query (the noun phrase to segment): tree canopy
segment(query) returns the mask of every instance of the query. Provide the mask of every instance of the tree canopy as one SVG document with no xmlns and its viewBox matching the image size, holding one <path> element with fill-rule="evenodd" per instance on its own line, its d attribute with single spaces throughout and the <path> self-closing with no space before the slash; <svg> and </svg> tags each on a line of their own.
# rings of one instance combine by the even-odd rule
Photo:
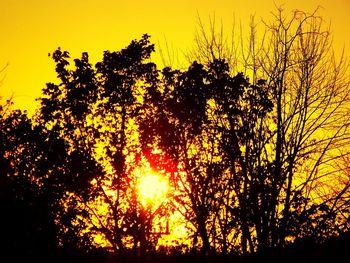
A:
<svg viewBox="0 0 350 263">
<path fill-rule="evenodd" d="M 10 254 L 20 250 L 27 256 L 56 257 L 92 253 L 122 257 L 142 257 L 151 253 L 167 254 L 200 253 L 204 256 L 218 254 L 232 254 L 243 255 L 283 247 L 306 240 L 321 243 L 330 238 L 344 234 L 349 230 L 349 190 L 350 182 L 348 161 L 349 125 L 349 84 L 344 60 L 337 61 L 331 52 L 332 47 L 328 29 L 324 29 L 321 18 L 314 13 L 295 12 L 290 18 L 279 9 L 272 22 L 267 24 L 263 43 L 258 43 L 254 30 L 250 31 L 249 56 L 244 56 L 243 70 L 235 71 L 233 57 L 218 51 L 225 49 L 224 43 L 214 31 L 204 31 L 197 38 L 197 48 L 192 55 L 196 58 L 186 69 L 159 68 L 150 60 L 155 48 L 147 34 L 118 51 L 104 51 L 102 60 L 93 66 L 87 53 L 82 53 L 81 58 L 71 60 L 69 52 L 59 48 L 50 55 L 56 66 L 57 80 L 43 87 L 39 109 L 32 117 L 5 104 L 0 108 L 1 167 L 0 182 L 1 205 L 5 213 L 0 220 L 6 228 L 0 246 Z M 145 203 L 140 196 L 140 180 L 146 171 L 157 173 L 169 183 L 166 196 L 156 202 Z M 183 231 L 182 240 L 174 236 L 177 227 Z M 156 187 L 153 180 L 148 188 Z"/>
</svg>

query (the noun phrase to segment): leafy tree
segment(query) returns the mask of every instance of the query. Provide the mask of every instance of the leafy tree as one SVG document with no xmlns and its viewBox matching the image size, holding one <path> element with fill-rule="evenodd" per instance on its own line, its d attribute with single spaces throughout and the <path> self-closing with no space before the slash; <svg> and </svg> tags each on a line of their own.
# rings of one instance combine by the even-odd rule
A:
<svg viewBox="0 0 350 263">
<path fill-rule="evenodd" d="M 97 253 L 101 258 L 104 254 L 93 248 L 91 243 L 78 239 L 76 234 L 73 230 L 77 229 L 72 220 L 79 214 L 73 210 L 67 212 L 64 201 L 69 196 L 68 192 L 72 189 L 70 178 L 64 175 L 73 171 L 69 168 L 78 163 L 68 152 L 63 139 L 58 137 L 56 133 L 51 133 L 38 123 L 33 123 L 26 113 L 11 108 L 11 103 L 7 102 L 5 106 L 1 108 L 0 131 L 1 147 L 0 152 L 1 168 L 0 179 L 1 191 L 0 202 L 3 212 L 0 221 L 4 227 L 0 244 L 2 257 L 15 262 L 26 260 L 34 260 L 38 262 L 60 262 L 64 260 L 70 262 L 83 259 L 88 262 L 88 255 L 92 260 Z"/>
<path fill-rule="evenodd" d="M 58 200 L 62 197 L 62 192 L 53 186 L 49 189 L 43 186 L 46 182 L 48 173 L 57 159 L 59 159 L 61 154 L 56 147 L 53 155 L 52 149 L 52 142 L 45 141 L 46 135 L 40 126 L 33 125 L 31 121 L 26 114 L 20 111 L 10 109 L 8 104 L 1 108 L 0 132 L 1 136 L 1 150 L 0 154 L 1 162 L 1 172 L 0 176 L 1 186 L 1 206 L 4 212 L 0 220 L 4 227 L 3 236 L 0 246 L 4 256 L 18 261 L 21 257 L 35 259 L 48 259 L 58 255 L 59 251 L 57 236 L 59 229 L 55 222 L 56 218 L 60 212 Z"/>
<path fill-rule="evenodd" d="M 267 88 L 264 81 L 260 81 L 257 85 L 253 85 L 241 74 L 230 76 L 228 64 L 221 60 L 215 60 L 206 67 L 195 62 L 184 72 L 167 69 L 163 70 L 163 79 L 158 90 L 150 89 L 146 96 L 150 101 L 146 104 L 152 113 L 149 119 L 143 117 L 140 127 L 144 145 L 152 145 L 151 141 L 157 141 L 160 148 L 168 155 L 179 162 L 179 173 L 176 182 L 179 188 L 179 194 L 174 197 L 177 205 L 194 229 L 194 236 L 199 235 L 202 252 L 219 251 L 226 253 L 233 248 L 236 237 L 232 231 L 249 231 L 249 225 L 236 223 L 249 214 L 249 195 L 241 189 L 247 176 L 243 174 L 254 170 L 257 147 L 256 141 L 263 136 L 267 128 L 260 126 L 259 118 L 264 118 L 272 109 L 273 105 L 268 95 Z M 236 196 L 232 195 L 236 190 Z"/>
<path fill-rule="evenodd" d="M 140 129 L 143 148 L 154 147 L 154 142 L 158 142 L 157 146 L 169 157 L 181 165 L 181 170 L 178 179 L 174 178 L 174 182 L 175 186 L 180 188 L 179 194 L 174 196 L 177 203 L 181 205 L 180 211 L 199 235 L 201 239 L 204 253 L 209 251 L 209 235 L 207 230 L 207 226 L 210 215 L 209 205 L 214 201 L 212 194 L 213 177 L 207 179 L 206 170 L 209 165 L 216 166 L 211 157 L 200 155 L 208 147 L 205 145 L 207 141 L 212 140 L 203 130 L 206 117 L 206 85 L 205 83 L 206 71 L 203 66 L 197 63 L 193 63 L 187 71 L 182 72 L 165 68 L 162 73 L 162 77 L 157 87 L 150 87 L 145 96 L 145 102 L 146 111 L 151 115 L 140 120 Z M 205 186 L 198 184 L 205 184 Z"/>
<path fill-rule="evenodd" d="M 131 247 L 136 252 L 140 250 L 144 252 L 151 243 L 150 236 L 146 234 L 151 231 L 154 214 L 142 207 L 136 192 L 137 179 L 135 175 L 135 164 L 144 158 L 138 146 L 138 135 L 135 120 L 141 109 L 143 86 L 152 84 L 158 73 L 154 64 L 146 61 L 154 50 L 154 46 L 149 43 L 149 36 L 144 35 L 140 40 L 133 40 L 128 47 L 117 52 L 105 51 L 101 62 L 97 63 L 95 67 L 90 64 L 87 53 L 83 53 L 81 59 L 74 59 L 74 69 L 70 68 L 69 53 L 58 48 L 52 55 L 60 84 L 48 83 L 43 92 L 44 96 L 40 99 L 41 105 L 36 120 L 44 126 L 49 132 L 54 134 L 61 139 L 71 160 L 70 164 L 56 167 L 57 170 L 62 170 L 67 196 L 62 202 L 65 211 L 60 222 L 62 230 L 66 237 L 62 242 L 81 242 L 95 246 L 103 245 L 118 255 L 125 254 Z"/>
<path fill-rule="evenodd" d="M 231 61 L 239 54 L 226 47 L 222 34 L 217 35 L 212 26 L 208 36 L 203 26 L 196 40 L 198 50 L 190 55 L 198 58 L 182 71 L 166 67 L 160 72 L 150 60 L 154 47 L 146 34 L 118 52 L 105 51 L 102 60 L 93 67 L 86 52 L 71 65 L 69 53 L 58 48 L 52 54 L 59 83 L 48 83 L 43 90 L 38 111 L 32 119 L 20 111 L 8 111 L 6 104 L 1 108 L 0 129 L 1 196 L 2 206 L 9 213 L 0 219 L 3 224 L 12 226 L 6 230 L 7 241 L 0 244 L 11 252 L 22 249 L 28 254 L 38 255 L 44 249 L 48 255 L 94 251 L 100 246 L 118 256 L 140 255 L 154 251 L 160 234 L 154 233 L 154 224 L 175 211 L 183 216 L 191 234 L 190 239 L 195 251 L 200 250 L 205 255 L 213 253 L 248 253 L 286 245 L 297 240 L 308 239 L 320 242 L 349 230 L 349 176 L 342 171 L 348 160 L 349 119 L 348 114 L 349 86 L 344 60 L 337 63 L 332 52 L 329 29 L 324 29 L 321 18 L 316 13 L 308 14 L 296 10 L 290 18 L 279 9 L 271 22 L 264 24 L 266 30 L 262 44 L 258 43 L 255 27 L 252 23 L 248 48 L 242 51 L 242 61 Z M 169 177 L 172 190 L 166 201 L 156 207 L 142 203 L 137 189 L 139 173 L 147 166 Z"/>
</svg>

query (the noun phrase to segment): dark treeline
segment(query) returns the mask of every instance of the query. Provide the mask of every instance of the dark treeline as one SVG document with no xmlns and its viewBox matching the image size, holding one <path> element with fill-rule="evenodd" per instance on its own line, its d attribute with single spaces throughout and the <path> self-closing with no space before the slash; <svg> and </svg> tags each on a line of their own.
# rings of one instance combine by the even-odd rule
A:
<svg viewBox="0 0 350 263">
<path fill-rule="evenodd" d="M 57 83 L 48 83 L 38 99 L 40 104 L 34 116 L 13 108 L 9 100 L 0 107 L 0 178 L 1 226 L 0 257 L 9 258 L 11 262 L 22 259 L 45 260 L 49 262 L 191 262 L 195 261 L 256 262 L 263 260 L 290 262 L 316 262 L 333 259 L 335 253 L 344 255 L 349 241 L 350 178 L 348 156 L 350 113 L 350 92 L 345 58 L 336 59 L 332 50 L 331 35 L 316 12 L 309 14 L 296 10 L 290 17 L 278 9 L 270 22 L 265 24 L 263 41 L 259 42 L 254 24 L 250 28 L 248 45 L 231 50 L 212 24 L 208 32 L 203 26 L 196 38 L 196 48 L 187 57 L 192 58 L 187 69 L 159 68 L 150 60 L 155 48 L 147 34 L 119 51 L 105 51 L 102 60 L 92 66 L 87 52 L 72 62 L 68 52 L 59 48 L 50 55 L 56 65 Z M 171 192 L 159 207 L 143 206 L 137 194 L 137 170 L 146 163 L 169 180 Z M 167 245 L 159 245 L 160 236 L 153 231 L 174 213 L 179 213 L 188 231 L 185 244 L 177 240 Z"/>
</svg>

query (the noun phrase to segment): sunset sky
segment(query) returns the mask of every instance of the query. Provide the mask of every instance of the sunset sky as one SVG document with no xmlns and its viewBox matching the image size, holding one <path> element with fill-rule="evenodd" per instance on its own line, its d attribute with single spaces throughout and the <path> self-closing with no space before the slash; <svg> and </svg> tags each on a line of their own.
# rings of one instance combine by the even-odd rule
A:
<svg viewBox="0 0 350 263">
<path fill-rule="evenodd" d="M 275 11 L 275 5 L 283 5 L 286 10 L 299 9 L 305 11 L 312 11 L 319 6 L 323 7 L 320 12 L 327 22 L 331 22 L 331 27 L 334 38 L 335 49 L 345 48 L 346 54 L 350 54 L 350 0 L 295 0 L 291 1 L 265 0 L 185 0 L 151 1 L 137 0 L 132 1 L 106 0 L 62 0 L 58 1 L 38 0 L 0 0 L 0 69 L 9 64 L 1 75 L 2 83 L 0 89 L 0 94 L 5 99 L 13 95 L 15 106 L 33 112 L 35 100 L 39 95 L 46 82 L 55 81 L 54 64 L 47 54 L 59 47 L 70 52 L 72 58 L 79 57 L 82 52 L 88 52 L 93 63 L 100 59 L 104 50 L 118 50 L 129 44 L 132 39 L 138 39 L 145 33 L 150 34 L 152 43 L 167 43 L 179 56 L 193 45 L 194 33 L 198 23 L 198 15 L 205 20 L 214 13 L 217 20 L 222 20 L 224 26 L 230 27 L 234 17 L 236 22 L 247 24 L 251 15 L 255 15 L 257 21 L 261 18 L 269 19 L 270 12 Z"/>
</svg>

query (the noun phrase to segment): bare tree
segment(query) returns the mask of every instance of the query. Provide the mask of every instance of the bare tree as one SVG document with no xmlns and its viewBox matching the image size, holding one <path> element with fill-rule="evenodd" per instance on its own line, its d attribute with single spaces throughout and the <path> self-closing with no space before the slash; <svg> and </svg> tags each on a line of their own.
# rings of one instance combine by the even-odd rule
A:
<svg viewBox="0 0 350 263">
<path fill-rule="evenodd" d="M 329 236 L 338 234 L 350 227 L 343 222 L 347 215 L 348 179 L 336 164 L 348 155 L 349 127 L 350 121 L 348 111 L 349 99 L 348 65 L 343 53 L 338 60 L 333 50 L 330 30 L 318 14 L 318 10 L 310 14 L 294 10 L 290 16 L 278 7 L 270 22 L 264 22 L 264 31 L 260 42 L 257 35 L 256 24 L 251 19 L 250 34 L 246 46 L 241 35 L 240 49 L 228 54 L 224 50 L 231 50 L 222 34 L 218 34 L 212 20 L 208 29 L 200 22 L 200 32 L 196 39 L 196 49 L 190 55 L 208 63 L 212 59 L 222 59 L 232 64 L 232 54 L 239 54 L 241 71 L 252 78 L 253 84 L 263 86 L 252 99 L 266 99 L 265 104 L 271 102 L 273 106 L 269 109 L 249 107 L 249 99 L 242 96 L 242 102 L 236 101 L 242 109 L 239 113 L 231 113 L 223 107 L 228 101 L 217 101 L 217 105 L 222 105 L 220 114 L 215 117 L 217 123 L 228 135 L 225 145 L 224 153 L 229 161 L 234 194 L 229 197 L 230 209 L 238 209 L 238 226 L 235 230 L 243 253 L 280 245 L 284 245 L 290 241 L 318 233 L 315 241 L 321 241 Z M 247 130 L 247 135 L 241 136 L 244 126 Z M 317 220 L 320 224 L 313 224 Z"/>
<path fill-rule="evenodd" d="M 337 149 L 346 145 L 349 138 L 349 117 L 348 113 L 349 93 L 349 83 L 347 77 L 347 64 L 342 56 L 338 62 L 333 52 L 329 28 L 324 27 L 322 18 L 317 15 L 317 9 L 312 15 L 296 10 L 290 18 L 284 15 L 283 10 L 279 9 L 274 17 L 275 21 L 267 25 L 267 31 L 263 48 L 258 56 L 259 65 L 271 91 L 275 107 L 273 112 L 275 129 L 271 141 L 274 146 L 274 179 L 272 183 L 273 192 L 276 202 L 271 212 L 271 223 L 272 231 L 277 222 L 280 229 L 276 235 L 272 234 L 272 243 L 284 243 L 288 234 L 287 230 L 291 215 L 291 204 L 300 193 L 310 199 L 310 204 L 323 204 L 333 202 L 334 194 L 324 190 L 327 183 L 340 184 L 336 174 L 330 166 L 348 152 L 344 152 L 339 155 Z M 305 205 L 304 211 L 311 207 Z"/>
<path fill-rule="evenodd" d="M 232 71 L 237 68 L 239 44 L 236 40 L 236 26 L 234 21 L 231 29 L 230 34 L 225 33 L 227 32 L 222 22 L 217 27 L 217 22 L 215 14 L 209 17 L 209 23 L 207 27 L 204 22 L 198 13 L 198 27 L 194 37 L 194 45 L 193 49 L 186 53 L 185 56 L 188 62 L 196 61 L 204 65 L 217 60 L 225 59 L 228 63 Z"/>
</svg>

